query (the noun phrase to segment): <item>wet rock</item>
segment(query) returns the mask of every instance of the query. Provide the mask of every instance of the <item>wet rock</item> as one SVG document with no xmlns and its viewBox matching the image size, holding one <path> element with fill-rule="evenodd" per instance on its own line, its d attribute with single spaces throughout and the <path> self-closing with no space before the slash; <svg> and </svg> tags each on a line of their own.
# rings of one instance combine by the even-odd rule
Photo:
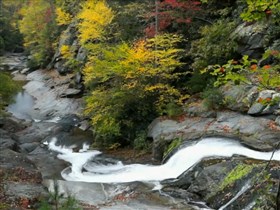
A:
<svg viewBox="0 0 280 210">
<path fill-rule="evenodd" d="M 9 197 L 11 200 L 15 200 L 15 201 L 21 198 L 26 198 L 31 200 L 35 199 L 39 199 L 40 197 L 48 195 L 47 194 L 47 193 L 43 186 L 41 184 L 29 183 L 22 183 L 6 182 L 4 185 L 5 195 Z"/>
<path fill-rule="evenodd" d="M 0 152 L 0 168 L 3 168 L 9 170 L 18 167 L 22 167 L 29 171 L 33 172 L 37 172 L 37 170 L 35 166 L 24 154 L 18 153 L 9 149 L 5 149 Z"/>
<path fill-rule="evenodd" d="M 14 133 L 18 131 L 20 131 L 26 128 L 29 124 L 28 122 L 25 122 L 21 120 L 17 119 L 14 117 L 6 117 L 8 118 L 3 118 L 2 123 L 1 129 L 2 128 L 4 130 L 8 131 L 10 133 Z"/>
<path fill-rule="evenodd" d="M 25 68 L 20 71 L 21 74 L 25 74 L 29 73 L 30 69 L 31 68 Z"/>
<path fill-rule="evenodd" d="M 272 98 L 273 94 L 277 93 L 273 90 L 264 90 L 262 91 L 261 91 L 257 100 L 261 98 L 264 99 L 268 98 Z"/>
<path fill-rule="evenodd" d="M 9 149 L 16 151 L 18 150 L 18 147 L 15 141 L 10 138 L 4 138 L 0 137 L 0 150 Z"/>
<path fill-rule="evenodd" d="M 190 116 L 194 117 L 198 116 L 207 118 L 208 117 L 216 117 L 216 112 L 208 109 L 201 101 L 196 101 L 188 104 L 184 111 Z"/>
<path fill-rule="evenodd" d="M 87 121 L 89 120 L 85 120 L 79 123 L 79 128 L 84 131 L 88 130 L 90 127 L 91 126 L 89 122 Z"/>
<path fill-rule="evenodd" d="M 21 152 L 28 153 L 29 153 L 36 149 L 39 144 L 40 143 L 23 143 L 25 144 L 21 144 L 19 147 Z"/>
<path fill-rule="evenodd" d="M 81 113 L 83 107 L 81 99 L 71 98 L 67 97 L 63 98 L 59 97 L 63 94 L 65 95 L 65 91 L 67 91 L 69 84 L 73 75 L 69 75 L 63 76 L 59 75 L 56 71 L 50 71 L 38 70 L 27 75 L 27 78 L 32 80 L 24 86 L 27 92 L 32 96 L 37 99 L 34 106 L 34 110 L 31 114 L 34 119 L 45 119 L 49 116 L 53 116 L 53 117 L 66 115 L 67 114 L 73 113 L 77 114 Z M 71 90 L 70 95 L 74 93 L 76 94 L 79 90 Z M 46 81 L 43 79 L 47 77 L 53 78 Z"/>
<path fill-rule="evenodd" d="M 18 81 L 26 81 L 26 75 L 22 74 L 18 74 L 20 73 L 13 75 L 13 80 Z"/>
<path fill-rule="evenodd" d="M 269 180 L 275 182 L 279 178 L 275 172 L 279 170 L 279 166 L 276 162 L 269 165 L 263 161 L 252 160 L 240 157 L 235 157 L 228 159 L 206 159 L 204 160 L 182 175 L 176 181 L 162 183 L 164 187 L 162 191 L 172 196 L 184 198 L 184 193 L 188 195 L 188 202 L 195 201 L 204 201 L 209 206 L 214 209 L 218 209 L 223 206 L 227 209 L 233 210 L 236 209 L 245 209 L 250 204 L 254 207 L 260 207 L 260 209 L 266 209 L 273 208 L 275 204 L 264 201 L 266 198 L 271 196 L 275 198 L 277 193 L 277 186 L 273 185 L 268 185 Z M 249 182 L 250 184 L 244 194 L 240 193 L 242 189 Z M 230 202 L 239 192 L 240 194 L 235 201 Z M 259 188 L 261 186 L 266 187 L 266 189 Z M 262 171 L 267 166 L 267 171 Z"/>
<path fill-rule="evenodd" d="M 68 165 L 63 161 L 57 158 L 57 153 L 55 153 L 49 152 L 47 148 L 39 147 L 38 147 L 30 153 L 28 155 L 28 159 L 32 161 L 36 167 L 40 170 L 41 175 L 43 179 L 62 179 L 61 175 L 61 171 L 65 169 Z"/>
<path fill-rule="evenodd" d="M 151 192 L 149 187 L 141 183 L 113 184 L 74 182 L 59 180 L 55 183 L 58 185 L 59 192 L 64 196 L 75 195 L 75 198 L 81 202 L 96 206 L 101 210 L 123 209 L 125 210 L 142 209 L 166 210 L 171 209 L 184 209 L 189 210 L 196 209 L 189 205 L 183 205 L 175 199 L 163 197 L 157 192 Z M 54 192 L 54 186 L 55 184 L 53 180 L 48 180 L 44 180 L 44 185 L 48 188 L 50 192 Z"/>
<path fill-rule="evenodd" d="M 56 123 L 52 122 L 37 122 L 39 123 L 34 123 L 29 127 L 21 131 L 15 133 L 13 137 L 19 144 L 32 143 L 36 142 L 38 143 L 40 142 L 48 136 L 54 133 L 53 128 L 54 130 L 56 126 L 59 126 Z"/>
</svg>

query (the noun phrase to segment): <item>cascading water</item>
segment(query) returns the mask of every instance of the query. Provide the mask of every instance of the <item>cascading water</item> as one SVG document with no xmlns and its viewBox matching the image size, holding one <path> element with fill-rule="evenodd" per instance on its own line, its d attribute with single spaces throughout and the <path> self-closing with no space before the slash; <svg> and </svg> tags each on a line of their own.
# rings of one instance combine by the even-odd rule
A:
<svg viewBox="0 0 280 210">
<path fill-rule="evenodd" d="M 222 138 L 205 138 L 194 144 L 181 149 L 177 152 L 164 164 L 160 166 L 136 164 L 125 165 L 120 162 L 112 165 L 104 165 L 95 163 L 91 161 L 100 153 L 99 151 L 73 152 L 71 148 L 56 146 L 56 139 L 52 140 L 49 145 L 49 149 L 53 150 L 60 153 L 57 157 L 71 163 L 71 171 L 68 167 L 61 172 L 63 179 L 70 181 L 77 181 L 99 183 L 122 183 L 138 181 L 150 182 L 155 184 L 162 180 L 176 178 L 191 167 L 196 164 L 204 158 L 213 156 L 218 157 L 230 157 L 235 154 L 249 157 L 255 159 L 268 160 L 272 157 L 272 152 L 260 152 L 245 147 L 236 141 Z M 280 161 L 280 150 L 275 152 L 272 159 L 275 160 Z"/>
</svg>

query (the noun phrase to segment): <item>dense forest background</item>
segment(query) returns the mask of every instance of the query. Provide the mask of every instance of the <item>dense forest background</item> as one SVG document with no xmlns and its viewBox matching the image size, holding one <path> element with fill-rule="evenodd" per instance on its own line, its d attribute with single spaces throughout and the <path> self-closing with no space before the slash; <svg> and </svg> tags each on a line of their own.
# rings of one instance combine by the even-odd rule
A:
<svg viewBox="0 0 280 210">
<path fill-rule="evenodd" d="M 117 143 L 123 145 L 132 145 L 136 148 L 142 149 L 148 147 L 149 143 L 146 139 L 146 129 L 150 122 L 158 116 L 165 116 L 180 119 L 187 101 L 193 98 L 203 98 L 208 109 L 219 109 L 229 102 L 220 92 L 219 87 L 228 83 L 239 84 L 253 84 L 265 89 L 280 89 L 280 74 L 279 69 L 280 51 L 280 4 L 278 0 L 178 0 L 144 1 L 130 0 L 35 0 L 0 0 L 0 15 L 0 53 L 11 52 L 23 52 L 29 55 L 28 65 L 30 69 L 47 68 L 60 68 L 63 75 L 69 72 L 80 72 L 83 76 L 85 107 L 84 115 L 91 119 L 97 143 L 103 145 Z M 242 50 L 245 41 L 239 38 L 240 26 L 245 27 L 266 28 L 262 38 L 263 46 Z M 4 94 L 8 88 L 12 93 L 16 88 L 6 78 L 7 84 L 2 83 L 2 79 L 8 75 L 1 74 L 0 96 L 7 101 L 10 94 Z M 260 103 L 275 103 L 265 100 Z M 56 66 L 58 59 L 61 65 Z"/>
</svg>

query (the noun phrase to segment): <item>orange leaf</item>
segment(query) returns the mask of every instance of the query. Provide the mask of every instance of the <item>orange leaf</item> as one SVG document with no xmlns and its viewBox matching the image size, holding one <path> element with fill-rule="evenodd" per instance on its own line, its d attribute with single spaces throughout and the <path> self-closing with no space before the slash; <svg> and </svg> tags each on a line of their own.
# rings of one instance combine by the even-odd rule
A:
<svg viewBox="0 0 280 210">
<path fill-rule="evenodd" d="M 257 64 L 253 64 L 253 66 L 252 64 L 250 68 L 252 69 L 250 70 L 254 70 L 253 71 L 257 69 Z"/>
</svg>

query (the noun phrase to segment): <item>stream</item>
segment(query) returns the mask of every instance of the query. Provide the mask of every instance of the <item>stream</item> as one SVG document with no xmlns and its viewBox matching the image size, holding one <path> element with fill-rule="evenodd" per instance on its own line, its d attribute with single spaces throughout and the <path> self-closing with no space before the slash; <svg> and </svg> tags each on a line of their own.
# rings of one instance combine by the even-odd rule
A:
<svg viewBox="0 0 280 210">
<path fill-rule="evenodd" d="M 17 93 L 15 97 L 14 98 L 14 103 L 9 105 L 7 109 L 8 111 L 9 112 L 13 114 L 16 118 L 26 120 L 31 120 L 32 118 L 30 114 L 33 108 L 34 102 L 34 98 L 29 94 L 25 91 L 20 91 L 22 92 Z"/>
<path fill-rule="evenodd" d="M 205 138 L 192 145 L 183 148 L 178 151 L 172 156 L 169 159 L 166 163 L 159 166 L 136 164 L 125 165 L 119 162 L 117 164 L 109 165 L 98 164 L 94 163 L 94 158 L 102 152 L 98 151 L 87 151 L 86 149 L 82 149 L 79 153 L 75 152 L 69 147 L 56 146 L 57 139 L 54 138 L 49 144 L 49 148 L 54 151 L 59 152 L 58 158 L 71 163 L 71 167 L 65 169 L 61 172 L 63 179 L 70 181 L 76 181 L 100 183 L 122 183 L 139 181 L 144 182 L 150 182 L 156 185 L 161 181 L 168 179 L 174 179 L 178 177 L 183 173 L 192 167 L 204 158 L 211 157 L 230 157 L 234 155 L 240 155 L 255 159 L 268 160 L 275 160 L 280 161 L 280 150 L 274 153 L 270 152 L 259 152 L 246 148 L 236 141 L 223 138 Z M 157 185 L 155 189 L 160 189 Z"/>
<path fill-rule="evenodd" d="M 175 179 L 198 164 L 202 160 L 209 157 L 222 158 L 231 157 L 234 155 L 245 156 L 249 158 L 261 160 L 270 160 L 280 161 L 280 149 L 274 153 L 270 152 L 261 152 L 250 149 L 241 144 L 236 140 L 232 139 L 211 137 L 198 140 L 181 148 L 174 154 L 162 165 L 136 164 L 125 164 L 118 160 L 102 161 L 102 151 L 90 150 L 89 146 L 92 136 L 78 128 L 80 122 L 78 118 L 75 114 L 80 113 L 81 107 L 80 101 L 76 99 L 64 98 L 59 97 L 62 91 L 65 91 L 65 81 L 57 81 L 53 82 L 49 75 L 42 71 L 36 71 L 26 76 L 30 81 L 24 86 L 24 90 L 16 95 L 14 99 L 14 103 L 8 106 L 7 111 L 13 114 L 16 118 L 32 122 L 30 129 L 33 132 L 37 133 L 40 137 L 37 143 L 42 145 L 28 154 L 30 159 L 35 160 L 42 173 L 44 185 L 52 192 L 54 188 L 54 180 L 57 180 L 60 192 L 66 195 L 74 195 L 76 199 L 89 204 L 98 206 L 102 209 L 172 209 L 181 205 L 186 209 L 205 209 L 175 201 L 175 199 L 161 193 L 162 185 L 162 181 L 171 179 Z M 129 202 L 115 200 L 117 195 L 123 195 Z M 225 209 L 232 201 L 230 201 L 220 208 Z M 53 88 L 56 84 L 61 84 L 57 89 Z M 34 134 L 29 138 L 32 140 Z M 239 196 L 237 192 L 235 199 Z"/>
</svg>

